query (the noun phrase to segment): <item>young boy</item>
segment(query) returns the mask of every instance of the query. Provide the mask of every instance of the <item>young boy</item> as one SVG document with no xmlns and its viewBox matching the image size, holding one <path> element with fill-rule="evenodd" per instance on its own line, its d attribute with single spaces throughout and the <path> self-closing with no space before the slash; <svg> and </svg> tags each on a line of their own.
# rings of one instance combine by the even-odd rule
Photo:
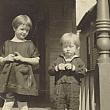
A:
<svg viewBox="0 0 110 110">
<path fill-rule="evenodd" d="M 85 71 L 86 73 L 86 68 L 84 63 L 81 59 L 78 54 L 77 55 L 80 46 L 80 42 L 78 36 L 76 34 L 70 33 L 66 33 L 61 37 L 61 41 L 60 41 L 62 49 L 62 54 L 50 65 L 49 70 L 49 74 L 55 76 L 55 93 L 54 100 L 55 104 L 54 106 L 56 110 L 65 110 L 66 107 L 67 109 L 68 110 L 79 110 L 79 102 L 80 84 L 80 78 L 84 77 Z"/>
</svg>

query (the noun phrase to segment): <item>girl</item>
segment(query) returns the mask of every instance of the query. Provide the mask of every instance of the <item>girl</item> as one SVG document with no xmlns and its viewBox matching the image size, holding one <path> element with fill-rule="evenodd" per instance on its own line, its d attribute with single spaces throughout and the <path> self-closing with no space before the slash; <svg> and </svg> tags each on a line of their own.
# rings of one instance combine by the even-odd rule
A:
<svg viewBox="0 0 110 110">
<path fill-rule="evenodd" d="M 28 110 L 27 102 L 29 94 L 30 95 L 34 95 L 34 96 L 38 95 L 38 91 L 36 87 L 36 83 L 33 72 L 33 66 L 36 67 L 34 66 L 38 67 L 40 57 L 39 59 L 38 49 L 37 51 L 37 49 L 31 40 L 26 40 L 26 38 L 29 32 L 32 27 L 32 22 L 30 18 L 26 15 L 19 15 L 14 19 L 12 23 L 13 29 L 15 33 L 13 39 L 5 41 L 5 42 L 1 50 L 0 62 L 1 66 L 0 79 L 0 93 L 3 93 L 5 96 L 5 101 L 2 110 L 11 110 L 14 104 L 15 99 L 17 100 L 18 106 L 20 110 Z"/>
</svg>

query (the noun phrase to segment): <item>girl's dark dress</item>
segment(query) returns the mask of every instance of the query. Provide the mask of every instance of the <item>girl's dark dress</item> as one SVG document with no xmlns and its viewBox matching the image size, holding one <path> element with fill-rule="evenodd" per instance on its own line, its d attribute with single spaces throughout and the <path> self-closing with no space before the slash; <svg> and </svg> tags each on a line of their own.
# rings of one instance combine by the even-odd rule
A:
<svg viewBox="0 0 110 110">
<path fill-rule="evenodd" d="M 3 64 L 1 64 L 0 79 L 0 93 L 11 92 L 19 94 L 28 95 L 38 95 L 38 90 L 34 76 L 33 71 L 33 66 L 31 64 L 20 62 L 7 62 Z M 15 42 L 8 40 L 4 43 L 4 44 L 1 50 L 0 56 L 5 57 L 9 55 L 10 54 L 14 54 L 14 52 L 19 52 L 23 57 L 32 58 L 37 57 L 39 56 L 37 48 L 36 48 L 31 40 L 28 40 L 24 42 Z M 36 66 L 38 66 L 37 64 Z"/>
</svg>

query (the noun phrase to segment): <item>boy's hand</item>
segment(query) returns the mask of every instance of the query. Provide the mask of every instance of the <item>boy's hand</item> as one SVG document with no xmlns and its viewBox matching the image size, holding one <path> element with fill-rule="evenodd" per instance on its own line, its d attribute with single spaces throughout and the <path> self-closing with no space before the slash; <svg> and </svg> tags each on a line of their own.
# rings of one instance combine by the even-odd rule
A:
<svg viewBox="0 0 110 110">
<path fill-rule="evenodd" d="M 67 63 L 66 65 L 65 63 L 65 69 L 67 70 L 71 70 L 72 68 L 72 64 L 71 63 Z"/>
<path fill-rule="evenodd" d="M 58 70 L 65 70 L 65 64 L 62 63 L 58 65 Z"/>
<path fill-rule="evenodd" d="M 70 70 L 75 71 L 75 66 L 70 63 L 69 63 L 65 64 L 65 66 L 66 70 Z"/>
</svg>

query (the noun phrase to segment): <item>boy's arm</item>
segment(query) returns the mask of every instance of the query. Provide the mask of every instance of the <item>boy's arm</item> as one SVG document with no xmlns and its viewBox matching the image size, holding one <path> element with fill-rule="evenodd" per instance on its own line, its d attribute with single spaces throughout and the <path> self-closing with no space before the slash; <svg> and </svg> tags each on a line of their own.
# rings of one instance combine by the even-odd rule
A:
<svg viewBox="0 0 110 110">
<path fill-rule="evenodd" d="M 79 61 L 78 59 L 77 66 L 74 66 L 74 72 L 80 76 L 80 77 L 84 77 L 85 74 L 87 70 L 85 65 L 83 61 L 80 59 Z"/>
<path fill-rule="evenodd" d="M 58 57 L 56 60 L 49 64 L 51 65 L 48 67 L 48 72 L 50 75 L 54 75 L 59 72 L 59 65 L 60 59 Z"/>
<path fill-rule="evenodd" d="M 48 69 L 48 73 L 51 75 L 56 75 L 54 74 L 63 73 L 61 72 L 65 71 L 66 67 L 65 69 L 65 63 L 64 63 L 62 58 L 60 56 L 58 57 L 57 58 L 57 59 L 51 63 Z"/>
<path fill-rule="evenodd" d="M 50 75 L 55 75 L 57 71 L 57 65 L 55 61 L 51 63 L 48 69 L 49 76 Z"/>
</svg>

